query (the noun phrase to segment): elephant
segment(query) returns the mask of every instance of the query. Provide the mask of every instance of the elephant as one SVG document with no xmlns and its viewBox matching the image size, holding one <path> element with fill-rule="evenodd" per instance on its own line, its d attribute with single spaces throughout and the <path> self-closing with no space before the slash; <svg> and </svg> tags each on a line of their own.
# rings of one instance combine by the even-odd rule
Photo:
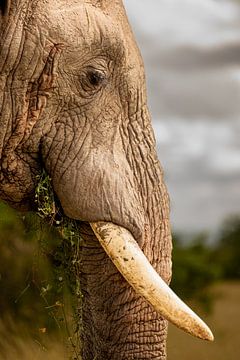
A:
<svg viewBox="0 0 240 360">
<path fill-rule="evenodd" d="M 80 279 L 83 296 L 82 313 L 82 340 L 81 355 L 83 360 L 127 360 L 166 359 L 167 320 L 201 339 L 214 340 L 211 331 L 204 322 L 177 297 L 169 287 L 171 276 L 171 231 L 169 217 L 169 196 L 164 182 L 162 169 L 157 156 L 155 140 L 147 104 L 144 65 L 121 0 L 2 0 L 0 7 L 0 96 L 1 120 L 0 143 L 0 198 L 20 211 L 34 210 L 34 193 L 37 183 L 37 178 L 43 169 L 49 174 L 54 191 L 66 216 L 79 221 L 79 231 L 83 240 Z"/>
</svg>

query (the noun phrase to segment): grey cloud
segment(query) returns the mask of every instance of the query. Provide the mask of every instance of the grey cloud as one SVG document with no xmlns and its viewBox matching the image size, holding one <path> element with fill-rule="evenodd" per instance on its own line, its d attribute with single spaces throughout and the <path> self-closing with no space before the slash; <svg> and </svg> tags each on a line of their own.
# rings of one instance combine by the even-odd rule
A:
<svg viewBox="0 0 240 360">
<path fill-rule="evenodd" d="M 240 7 L 235 6 L 229 1 L 222 2 L 187 0 L 182 1 L 182 6 L 186 11 L 181 10 L 178 1 L 171 1 L 171 5 L 166 1 L 150 0 L 151 6 L 144 2 L 140 4 L 133 14 L 133 5 L 137 2 L 126 1 L 129 9 L 129 14 L 135 25 L 135 30 L 145 63 L 147 78 L 150 108 L 154 117 L 180 117 L 192 119 L 202 117 L 223 120 L 227 118 L 236 118 L 240 112 L 240 82 L 238 77 L 234 77 L 234 72 L 240 72 Z M 146 15 L 143 23 L 140 15 L 145 6 Z M 158 22 L 150 24 L 150 15 Z M 193 34 L 193 39 L 189 40 L 189 32 Z M 210 37 L 214 39 L 209 42 Z M 176 18 L 179 12 L 179 19 Z"/>
<path fill-rule="evenodd" d="M 159 66 L 160 61 L 161 66 L 167 69 L 174 69 L 180 71 L 196 71 L 205 70 L 209 68 L 215 69 L 221 67 L 226 67 L 239 65 L 240 53 L 240 42 L 235 43 L 215 46 L 211 48 L 200 48 L 192 46 L 183 46 L 167 51 L 159 51 L 159 54 L 155 53 L 154 56 L 155 62 L 153 59 L 149 59 L 151 63 Z M 158 62 L 155 60 L 158 59 Z"/>
<path fill-rule="evenodd" d="M 153 117 L 159 155 L 164 167 L 166 180 L 172 201 L 172 221 L 175 228 L 186 231 L 206 229 L 214 230 L 227 214 L 240 212 L 240 62 L 240 2 L 236 3 L 230 0 L 150 0 L 146 1 L 132 0 L 125 0 L 129 14 L 145 64 L 148 87 L 149 103 Z"/>
<path fill-rule="evenodd" d="M 239 192 L 240 178 L 240 144 L 239 140 L 240 132 L 240 121 L 214 122 L 207 120 L 192 121 L 180 119 L 166 119 L 161 121 L 154 121 L 155 132 L 157 139 L 157 147 L 164 166 L 166 180 L 170 193 L 172 201 L 172 217 L 175 228 L 189 230 L 213 229 L 217 227 L 225 216 L 230 213 L 240 212 Z"/>
<path fill-rule="evenodd" d="M 221 69 L 215 69 L 203 71 L 187 72 L 161 70 L 161 65 L 159 62 L 159 71 L 155 73 L 153 70 L 149 69 L 147 77 L 149 98 L 149 103 L 154 117 L 162 118 L 169 117 L 179 117 L 192 119 L 205 118 L 210 118 L 218 120 L 233 119 L 238 117 L 240 112 L 240 83 L 237 74 L 238 69 L 227 68 L 223 70 Z M 236 77 L 234 73 L 236 70 Z"/>
</svg>

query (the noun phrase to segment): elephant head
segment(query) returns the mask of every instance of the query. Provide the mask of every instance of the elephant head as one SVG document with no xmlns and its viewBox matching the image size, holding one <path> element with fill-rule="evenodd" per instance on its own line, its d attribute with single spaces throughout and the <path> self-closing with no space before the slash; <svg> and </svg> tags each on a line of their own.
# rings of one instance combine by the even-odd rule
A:
<svg viewBox="0 0 240 360">
<path fill-rule="evenodd" d="M 0 197 L 18 210 L 29 210 L 33 209 L 33 199 L 37 176 L 44 168 L 51 177 L 54 190 L 66 215 L 81 222 L 79 230 L 84 241 L 82 252 L 81 280 L 83 296 L 83 339 L 82 356 L 84 360 L 101 359 L 165 359 L 165 346 L 167 327 L 167 319 L 194 335 L 211 340 L 211 331 L 168 287 L 171 275 L 171 235 L 169 221 L 169 198 L 163 179 L 163 173 L 157 157 L 154 137 L 147 105 L 143 63 L 128 22 L 121 0 L 6 0 L 1 3 L 0 86 L 1 129 L 0 134 Z"/>
</svg>

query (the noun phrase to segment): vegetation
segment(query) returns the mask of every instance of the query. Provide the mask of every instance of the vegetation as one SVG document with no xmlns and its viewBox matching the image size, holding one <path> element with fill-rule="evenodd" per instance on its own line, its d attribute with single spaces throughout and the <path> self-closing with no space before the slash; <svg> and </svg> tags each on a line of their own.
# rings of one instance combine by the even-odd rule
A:
<svg viewBox="0 0 240 360">
<path fill-rule="evenodd" d="M 78 229 L 78 223 L 64 216 L 55 201 L 49 177 L 43 173 L 39 180 L 35 196 L 37 215 L 32 213 L 22 216 L 4 204 L 0 202 L 0 277 L 1 293 L 0 302 L 2 317 L 3 327 L 6 331 L 14 333 L 11 319 L 15 317 L 18 323 L 17 328 L 27 329 L 27 333 L 21 335 L 35 339 L 41 348 L 45 349 L 50 337 L 57 336 L 62 342 L 68 339 L 66 345 L 73 354 L 72 359 L 79 359 L 76 350 L 79 346 L 79 332 L 81 324 L 81 295 L 79 277 L 79 269 L 81 240 Z M 3 346 L 7 346 L 7 342 L 0 343 L 0 353 L 7 351 Z"/>
<path fill-rule="evenodd" d="M 221 268 L 221 263 L 213 261 L 214 257 L 214 250 L 207 246 L 207 234 L 199 234 L 194 236 L 190 244 L 186 245 L 182 242 L 180 235 L 175 234 L 173 238 L 174 243 L 173 252 L 173 276 L 171 285 L 178 295 L 186 300 L 191 300 L 193 299 L 199 303 L 206 311 L 210 311 L 213 303 L 214 297 L 211 291 L 211 286 L 221 278 L 222 273 Z"/>
<path fill-rule="evenodd" d="M 21 329 L 21 339 L 33 339 L 41 351 L 45 351 L 51 341 L 62 341 L 68 339 L 66 345 L 73 350 L 72 359 L 79 359 L 76 351 L 81 323 L 81 293 L 79 281 L 79 273 L 81 246 L 81 241 L 78 230 L 78 222 L 68 219 L 63 215 L 60 205 L 55 201 L 49 177 L 44 174 L 39 178 L 39 184 L 36 190 L 36 204 L 38 216 L 34 214 L 22 215 L 0 202 L 0 283 L 1 289 L 0 304 L 1 310 L 0 333 L 4 332 L 16 337 L 16 329 Z M 240 217 L 235 216 L 228 219 L 224 222 L 218 232 L 217 241 L 214 246 L 208 246 L 208 234 L 200 234 L 193 236 L 189 244 L 184 244 L 182 235 L 174 234 L 173 269 L 173 275 L 172 286 L 178 294 L 187 301 L 196 300 L 205 310 L 210 311 L 216 297 L 212 291 L 212 285 L 223 280 L 240 280 Z M 0 353 L 5 359 L 10 342 L 0 340 Z M 77 311 L 73 311 L 73 306 Z"/>
<path fill-rule="evenodd" d="M 218 242 L 214 252 L 215 257 L 221 266 L 222 273 L 222 277 L 226 279 L 240 279 L 240 216 L 232 216 L 227 219 L 223 224 L 219 232 L 218 237 Z"/>
<path fill-rule="evenodd" d="M 224 221 L 217 235 L 216 241 L 213 246 L 208 245 L 208 234 L 202 233 L 193 236 L 189 244 L 184 244 L 183 237 L 179 234 L 174 234 L 173 239 L 174 244 L 173 253 L 173 273 L 172 286 L 176 293 L 187 300 L 195 299 L 206 311 L 210 311 L 212 307 L 214 299 L 214 294 L 211 290 L 213 284 L 220 281 L 229 280 L 240 280 L 240 216 L 232 216 Z"/>
</svg>

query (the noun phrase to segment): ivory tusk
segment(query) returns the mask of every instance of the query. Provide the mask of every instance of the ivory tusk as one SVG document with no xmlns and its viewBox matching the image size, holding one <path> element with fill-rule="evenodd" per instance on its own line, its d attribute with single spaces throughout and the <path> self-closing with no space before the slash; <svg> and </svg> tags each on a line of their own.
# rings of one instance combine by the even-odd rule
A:
<svg viewBox="0 0 240 360">
<path fill-rule="evenodd" d="M 167 285 L 154 269 L 147 259 L 129 231 L 124 228 L 109 222 L 96 222 L 90 224 L 94 232 L 100 243 L 119 271 L 130 285 L 152 305 L 157 312 L 179 328 L 201 339 L 212 341 L 214 340 L 213 334 L 209 328 Z"/>
</svg>

